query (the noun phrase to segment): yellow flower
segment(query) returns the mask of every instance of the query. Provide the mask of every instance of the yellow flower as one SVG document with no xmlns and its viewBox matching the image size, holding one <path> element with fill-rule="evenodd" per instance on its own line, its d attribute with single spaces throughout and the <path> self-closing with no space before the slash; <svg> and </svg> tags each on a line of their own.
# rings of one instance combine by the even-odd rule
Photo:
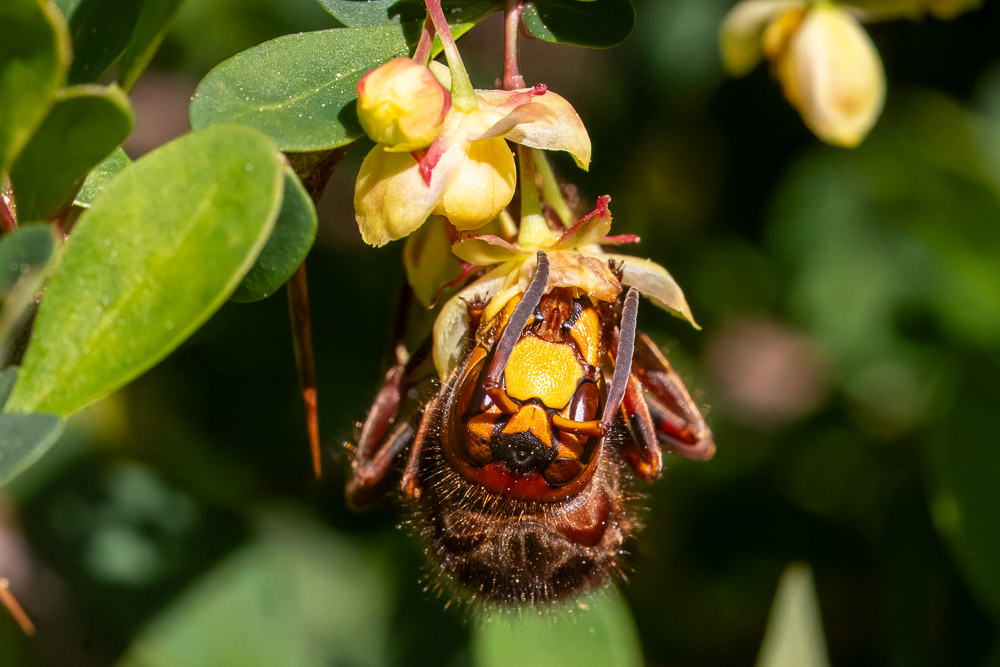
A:
<svg viewBox="0 0 1000 667">
<path fill-rule="evenodd" d="M 354 201 L 357 221 L 365 242 L 377 246 L 406 236 L 421 226 L 432 212 L 444 216 L 460 230 L 476 229 L 491 221 L 510 203 L 515 189 L 516 171 L 513 157 L 506 140 L 541 149 L 568 151 L 584 170 L 589 164 L 591 149 L 590 139 L 577 113 L 565 99 L 541 86 L 513 91 L 475 91 L 477 107 L 467 112 L 451 107 L 439 137 L 425 150 L 412 153 L 392 152 L 383 144 L 377 145 L 363 162 L 356 185 Z"/>
<path fill-rule="evenodd" d="M 724 62 L 731 73 L 739 75 L 751 70 L 764 54 L 770 59 L 788 100 L 800 113 L 805 123 L 821 139 L 836 146 L 855 147 L 866 136 L 880 115 L 885 98 L 885 83 L 883 67 L 875 46 L 850 8 L 826 2 L 811 4 L 798 0 L 745 0 L 732 10 L 723 24 L 721 42 Z"/>
<path fill-rule="evenodd" d="M 451 106 L 451 96 L 429 69 L 408 58 L 399 57 L 365 74 L 357 84 L 358 101 L 357 114 L 362 128 L 373 140 L 382 144 L 387 151 L 414 151 L 429 146 L 441 132 L 445 118 Z"/>
<path fill-rule="evenodd" d="M 797 108 L 807 126 L 821 139 L 832 144 L 850 147 L 858 145 L 871 129 L 881 113 L 885 95 L 885 81 L 881 60 L 867 33 L 850 13 L 837 6 L 821 4 L 807 13 L 774 64 L 787 99 Z"/>
</svg>

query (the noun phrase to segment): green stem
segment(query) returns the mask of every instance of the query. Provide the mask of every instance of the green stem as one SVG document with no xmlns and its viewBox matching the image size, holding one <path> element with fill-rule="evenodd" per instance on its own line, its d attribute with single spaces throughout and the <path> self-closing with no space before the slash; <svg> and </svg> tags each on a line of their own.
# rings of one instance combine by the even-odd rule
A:
<svg viewBox="0 0 1000 667">
<path fill-rule="evenodd" d="M 478 101 L 473 87 L 441 7 L 441 0 L 426 0 L 428 14 L 442 43 L 452 76 L 451 96 L 453 105 L 460 111 L 467 112 L 478 109 Z"/>
<path fill-rule="evenodd" d="M 537 149 L 531 149 L 535 167 L 541 176 L 543 198 L 553 208 L 563 225 L 568 228 L 572 222 L 572 213 L 562 194 L 561 189 L 544 151 Z"/>
<path fill-rule="evenodd" d="M 543 247 L 549 245 L 554 239 L 542 212 L 538 190 L 536 183 L 534 163 L 529 148 L 522 146 L 518 146 L 518 152 L 521 188 L 521 218 L 518 239 L 518 244 L 527 247 Z"/>
</svg>

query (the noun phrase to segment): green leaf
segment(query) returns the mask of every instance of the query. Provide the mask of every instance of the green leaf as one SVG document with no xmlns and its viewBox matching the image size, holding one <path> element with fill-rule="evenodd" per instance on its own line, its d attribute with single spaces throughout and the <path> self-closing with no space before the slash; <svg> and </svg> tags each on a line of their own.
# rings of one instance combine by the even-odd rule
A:
<svg viewBox="0 0 1000 667">
<path fill-rule="evenodd" d="M 46 266 L 52 255 L 55 245 L 55 235 L 47 224 L 28 224 L 21 226 L 12 232 L 7 233 L 0 237 L 0 302 L 4 301 L 20 279 L 28 272 L 39 272 Z"/>
<path fill-rule="evenodd" d="M 37 316 L 34 333 L 23 361 L 20 377 L 6 409 L 15 412 L 50 412 L 64 416 L 120 387 L 156 363 L 190 335 L 229 297 L 258 255 L 273 227 L 281 200 L 284 164 L 272 141 L 247 127 L 220 126 L 180 137 L 129 166 L 107 186 L 105 192 L 79 220 L 54 271 Z"/>
<path fill-rule="evenodd" d="M 10 366 L 0 372 L 0 410 L 2 410 L 8 399 L 18 376 L 19 366 L 14 366 Z"/>
<path fill-rule="evenodd" d="M 130 90 L 142 72 L 148 65 L 165 36 L 177 13 L 183 0 L 144 0 L 140 14 L 119 62 L 118 69 L 118 82 L 125 90 Z"/>
<path fill-rule="evenodd" d="M 355 114 L 356 84 L 363 74 L 393 58 L 409 54 L 409 47 L 400 26 L 344 28 L 284 36 L 240 53 L 217 66 L 199 84 L 190 108 L 190 125 L 197 130 L 218 123 L 241 123 L 257 128 L 275 139 L 283 151 L 301 152 L 325 150 L 345 145 L 363 135 Z"/>
<path fill-rule="evenodd" d="M 59 417 L 49 414 L 0 414 L 0 487 L 38 460 L 59 437 L 64 427 L 64 422 Z"/>
<path fill-rule="evenodd" d="M 314 242 L 318 225 L 317 215 L 313 201 L 292 169 L 288 168 L 285 173 L 284 195 L 280 212 L 269 239 L 252 267 L 231 297 L 234 302 L 250 302 L 260 300 L 273 294 L 284 285 L 305 259 Z"/>
<path fill-rule="evenodd" d="M 472 644 L 474 663 L 478 667 L 551 667 L 555 665 L 604 665 L 620 667 L 638 666 L 643 664 L 638 636 L 629 608 L 616 588 L 612 588 L 580 601 L 575 606 L 562 611 L 553 610 L 549 613 L 528 613 L 494 617 L 473 629 Z"/>
<path fill-rule="evenodd" d="M 129 41 L 138 19 L 143 3 L 138 0 L 82 0 L 71 7 L 72 11 L 67 16 L 73 48 L 73 57 L 68 79 L 71 84 L 99 82 L 120 57 Z"/>
<path fill-rule="evenodd" d="M 977 362 L 976 371 L 969 373 L 953 396 L 943 400 L 941 390 L 935 395 L 936 402 L 949 405 L 927 443 L 928 469 L 931 485 L 931 508 L 935 526 L 954 552 L 972 593 L 978 599 L 996 622 L 1000 623 L 1000 533 L 997 529 L 997 517 L 1000 512 L 1000 452 L 995 445 L 995 438 L 991 430 L 983 427 L 985 416 L 990 415 L 1000 397 L 1000 389 L 996 384 L 996 364 Z M 973 364 L 966 361 L 966 366 L 971 369 Z"/>
<path fill-rule="evenodd" d="M 794 563 L 787 567 L 780 580 L 771 612 L 765 636 L 757 662 L 757 667 L 829 667 L 829 659 L 827 655 L 818 602 L 811 572 L 806 564 Z"/>
<path fill-rule="evenodd" d="M 133 116 L 126 94 L 116 86 L 81 85 L 57 91 L 54 103 L 43 122 L 27 144 L 11 170 L 10 177 L 16 198 L 18 215 L 22 220 L 52 220 L 69 205 L 90 170 L 104 159 L 125 140 L 133 127 Z"/>
<path fill-rule="evenodd" d="M 69 22 L 73 46 L 73 61 L 69 77 L 71 83 L 100 82 L 109 70 L 118 62 L 118 82 L 127 90 L 131 89 L 140 73 L 145 69 L 166 33 L 181 4 L 181 0 L 58 0 L 57 4 Z"/>
<path fill-rule="evenodd" d="M 62 83 L 69 60 L 68 38 L 62 17 L 56 8 L 44 0 L 3 0 L 0 4 L 0 172 L 6 171 L 43 118 L 55 91 Z"/>
<path fill-rule="evenodd" d="M 426 6 L 423 0 L 317 0 L 320 5 L 339 21 L 349 27 L 379 26 L 406 23 L 416 26 L 412 30 L 416 33 L 411 39 L 415 41 L 419 36 L 419 31 L 426 16 Z M 444 0 L 441 5 L 454 34 L 456 30 L 463 33 L 487 16 L 503 8 L 503 2 L 499 0 Z"/>
<path fill-rule="evenodd" d="M 366 550 L 314 520 L 285 511 L 267 516 L 254 540 L 228 557 L 195 584 L 185 587 L 171 605 L 144 627 L 120 661 L 117 667 L 217 667 L 225 665 L 244 667 L 328 667 L 334 665 L 372 667 L 389 664 L 392 587 L 377 550 Z"/>
<path fill-rule="evenodd" d="M 105 189 L 112 179 L 125 169 L 132 162 L 123 149 L 119 147 L 109 156 L 91 170 L 75 198 L 74 205 L 84 208 L 89 208 L 100 193 Z"/>
<path fill-rule="evenodd" d="M 622 42 L 630 35 L 635 23 L 635 10 L 631 0 L 596 0 L 592 2 L 582 3 L 577 0 L 535 0 L 524 3 L 523 16 L 524 25 L 532 35 L 545 41 L 594 48 L 610 48 Z"/>
</svg>

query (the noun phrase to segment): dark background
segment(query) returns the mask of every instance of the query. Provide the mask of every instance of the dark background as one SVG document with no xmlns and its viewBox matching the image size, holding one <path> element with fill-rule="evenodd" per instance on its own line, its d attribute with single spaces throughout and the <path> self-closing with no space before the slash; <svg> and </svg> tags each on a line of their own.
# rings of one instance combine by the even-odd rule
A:
<svg viewBox="0 0 1000 667">
<path fill-rule="evenodd" d="M 684 288 L 702 333 L 644 303 L 638 322 L 660 343 L 708 413 L 719 451 L 709 464 L 668 458 L 664 479 L 646 489 L 647 527 L 634 545 L 629 580 L 623 587 L 648 665 L 750 665 L 756 659 L 779 575 L 794 560 L 813 567 L 831 661 L 836 665 L 1000 665 L 1000 434 L 1000 11 L 994 1 L 953 21 L 901 21 L 869 26 L 885 64 L 889 90 L 885 113 L 866 142 L 854 152 L 824 146 L 807 131 L 764 66 L 740 81 L 723 76 L 716 34 L 727 0 L 638 1 L 638 25 L 626 44 L 606 52 L 531 42 L 524 47 L 522 69 L 529 84 L 543 82 L 573 101 L 592 135 L 595 161 L 586 175 L 561 156 L 556 165 L 590 203 L 610 193 L 615 232 L 642 235 L 636 252 L 664 264 Z M 312 480 L 283 294 L 253 305 L 228 304 L 174 355 L 127 388 L 74 418 L 60 445 L 0 495 L 0 568 L 40 628 L 29 641 L 0 613 L 0 665 L 352 665 L 467 664 L 480 626 L 423 592 L 422 548 L 397 526 L 403 516 L 391 501 L 362 516 L 345 509 L 346 441 L 366 412 L 383 371 L 402 271 L 401 242 L 376 251 L 361 244 L 350 203 L 353 178 L 367 146 L 359 146 L 338 170 L 321 207 L 320 235 L 308 262 L 327 476 Z M 134 157 L 186 130 L 186 103 L 198 80 L 220 60 L 273 36 L 335 25 L 311 0 L 191 0 L 133 96 L 139 122 L 127 148 Z M 460 42 L 476 86 L 489 88 L 500 73 L 500 21 L 494 16 Z"/>
</svg>

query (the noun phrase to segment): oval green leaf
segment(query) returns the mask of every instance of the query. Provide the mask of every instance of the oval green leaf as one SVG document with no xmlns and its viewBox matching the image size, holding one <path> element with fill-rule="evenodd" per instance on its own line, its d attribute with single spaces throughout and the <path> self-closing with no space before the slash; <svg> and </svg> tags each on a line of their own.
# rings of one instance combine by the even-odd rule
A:
<svg viewBox="0 0 1000 667">
<path fill-rule="evenodd" d="M 135 0 L 83 0 L 69 7 L 67 17 L 73 49 L 73 57 L 68 77 L 70 84 L 99 82 L 120 57 L 128 43 L 137 22 L 143 3 Z"/>
<path fill-rule="evenodd" d="M 81 85 L 57 91 L 53 105 L 40 126 L 24 148 L 9 173 L 16 198 L 18 215 L 22 220 L 52 220 L 67 208 L 89 172 L 125 140 L 133 127 L 133 114 L 125 93 L 116 86 Z"/>
<path fill-rule="evenodd" d="M 55 246 L 55 237 L 50 227 L 45 224 L 29 224 L 20 226 L 19 228 L 0 237 L 0 302 L 3 302 L 20 279 L 28 272 L 39 272 L 48 264 Z"/>
<path fill-rule="evenodd" d="M 98 195 L 103 191 L 110 181 L 127 167 L 132 162 L 123 149 L 119 147 L 91 170 L 76 196 L 74 205 L 84 208 L 89 208 Z"/>
<path fill-rule="evenodd" d="M 340 22 L 349 27 L 381 26 L 396 24 L 410 24 L 407 34 L 414 44 L 419 37 L 419 33 L 426 15 L 426 6 L 423 0 L 317 0 L 320 5 Z M 503 2 L 499 0 L 444 0 L 441 5 L 453 32 L 464 33 L 487 16 L 503 8 Z"/>
<path fill-rule="evenodd" d="M 118 82 L 128 91 L 151 59 L 166 33 L 181 4 L 181 0 L 56 0 L 69 23 L 73 46 L 73 60 L 69 78 L 72 83 L 98 82 L 118 62 Z"/>
<path fill-rule="evenodd" d="M 596 0 L 584 3 L 574 0 L 535 0 L 524 3 L 523 16 L 524 25 L 534 37 L 550 42 L 594 48 L 609 48 L 621 43 L 630 35 L 635 23 L 635 8 L 630 0 Z"/>
<path fill-rule="evenodd" d="M 38 460 L 60 436 L 64 427 L 64 422 L 59 417 L 49 414 L 0 414 L 0 487 Z"/>
<path fill-rule="evenodd" d="M 130 90 L 142 72 L 148 65 L 167 32 L 182 3 L 182 0 L 144 0 L 141 11 L 118 65 L 118 83 L 126 90 Z"/>
<path fill-rule="evenodd" d="M 946 393 L 939 390 L 935 401 L 946 406 L 943 418 L 926 442 L 927 469 L 931 487 L 931 508 L 935 526 L 953 552 L 971 593 L 991 615 L 995 623 L 1000 623 L 1000 533 L 997 529 L 997 517 L 1000 512 L 1000 452 L 995 445 L 995 437 L 991 431 L 982 427 L 984 415 L 990 415 L 1000 399 L 1000 391 L 996 383 L 995 365 L 985 364 L 979 372 L 966 378 L 955 390 L 955 395 L 942 400 Z"/>
<path fill-rule="evenodd" d="M 630 610 L 620 593 L 614 587 L 578 602 L 574 607 L 550 612 L 498 615 L 473 629 L 472 644 L 474 663 L 479 667 L 550 667 L 554 665 L 603 665 L 621 667 L 639 666 L 643 664 L 638 635 Z"/>
<path fill-rule="evenodd" d="M 190 106 L 190 123 L 195 130 L 219 123 L 241 123 L 257 128 L 272 137 L 284 151 L 303 152 L 326 150 L 348 144 L 362 135 L 355 112 L 356 84 L 364 73 L 398 56 L 409 55 L 409 46 L 399 25 L 357 28 L 343 28 L 284 36 L 238 54 L 213 69 L 200 83 Z"/>
<path fill-rule="evenodd" d="M 273 228 L 282 196 L 284 160 L 271 141 L 253 129 L 238 126 L 220 126 L 183 136 L 136 161 L 110 183 L 104 193 L 79 220 L 51 277 L 8 409 L 12 412 L 49 412 L 64 416 L 115 390 L 156 363 L 190 335 L 229 297 L 258 255 Z"/>
<path fill-rule="evenodd" d="M 234 302 L 251 302 L 261 300 L 273 294 L 284 285 L 305 259 L 315 240 L 318 222 L 314 204 L 302 183 L 292 169 L 288 168 L 285 173 L 284 194 L 280 211 L 269 239 L 252 267 L 231 297 Z"/>
<path fill-rule="evenodd" d="M 0 172 L 6 171 L 45 115 L 55 91 L 62 83 L 69 60 L 69 43 L 65 24 L 58 10 L 44 0 L 3 0 L 0 4 Z"/>
<path fill-rule="evenodd" d="M 0 411 L 4 407 L 9 397 L 17 378 L 19 366 L 9 366 L 0 372 Z"/>
</svg>

